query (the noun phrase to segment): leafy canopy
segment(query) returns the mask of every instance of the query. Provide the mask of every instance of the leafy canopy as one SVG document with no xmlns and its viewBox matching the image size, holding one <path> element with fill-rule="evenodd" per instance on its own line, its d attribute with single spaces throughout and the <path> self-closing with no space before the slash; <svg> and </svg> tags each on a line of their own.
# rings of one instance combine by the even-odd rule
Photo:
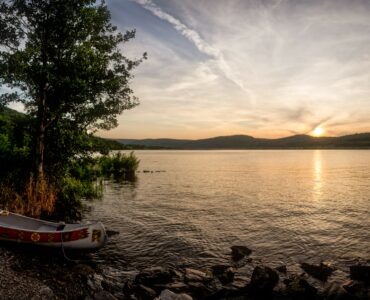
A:
<svg viewBox="0 0 370 300">
<path fill-rule="evenodd" d="M 128 31 L 123 35 L 110 22 L 110 14 L 105 3 L 92 0 L 0 0 L 0 61 L 0 87 L 8 87 L 11 92 L 0 95 L 0 104 L 5 105 L 13 101 L 23 102 L 30 115 L 43 120 L 45 127 L 60 126 L 76 130 L 110 129 L 117 126 L 117 116 L 127 109 L 133 108 L 139 103 L 128 83 L 132 77 L 131 72 L 146 56 L 146 52 L 140 60 L 131 60 L 123 55 L 124 44 L 135 37 L 135 31 Z"/>
</svg>

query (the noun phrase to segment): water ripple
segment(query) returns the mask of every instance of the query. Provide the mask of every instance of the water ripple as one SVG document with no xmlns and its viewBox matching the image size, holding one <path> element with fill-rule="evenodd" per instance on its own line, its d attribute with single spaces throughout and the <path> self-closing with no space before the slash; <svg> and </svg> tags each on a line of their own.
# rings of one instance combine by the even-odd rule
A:
<svg viewBox="0 0 370 300">
<path fill-rule="evenodd" d="M 154 170 L 158 168 L 167 172 L 139 173 L 137 183 L 125 183 L 105 182 L 104 200 L 94 202 L 92 211 L 86 214 L 86 218 L 103 221 L 108 228 L 120 231 L 120 235 L 112 237 L 109 244 L 95 255 L 95 260 L 103 260 L 112 266 L 125 268 L 129 267 L 140 268 L 156 265 L 182 265 L 207 267 L 213 264 L 229 262 L 230 245 L 245 244 L 254 250 L 253 256 L 272 265 L 284 262 L 296 269 L 301 261 L 331 260 L 335 262 L 342 270 L 358 258 L 369 259 L 370 239 L 370 217 L 370 151 L 275 151 L 137 151 L 143 169 Z M 339 270 L 337 276 L 344 276 Z"/>
</svg>

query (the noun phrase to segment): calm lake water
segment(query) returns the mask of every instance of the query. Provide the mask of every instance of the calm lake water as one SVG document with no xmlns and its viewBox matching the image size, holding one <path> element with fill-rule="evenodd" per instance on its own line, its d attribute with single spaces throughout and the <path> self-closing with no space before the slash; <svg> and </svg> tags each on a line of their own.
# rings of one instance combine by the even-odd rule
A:
<svg viewBox="0 0 370 300">
<path fill-rule="evenodd" d="M 123 183 L 106 182 L 103 200 L 92 203 L 92 211 L 85 217 L 91 220 L 101 220 L 110 229 L 121 231 L 119 235 L 112 237 L 108 245 L 95 255 L 97 260 L 101 259 L 116 268 L 141 268 L 160 265 L 185 265 L 203 269 L 216 263 L 230 263 L 230 245 L 245 245 L 253 249 L 253 260 L 275 266 L 286 264 L 290 270 L 301 272 L 299 262 L 331 261 L 339 269 L 334 273 L 333 279 L 342 279 L 346 276 L 342 271 L 358 260 L 370 260 L 370 151 L 362 150 L 247 150 L 243 151 L 135 151 L 141 161 L 137 181 L 133 183 Z M 253 268 L 247 265 L 242 271 L 247 275 Z"/>
</svg>

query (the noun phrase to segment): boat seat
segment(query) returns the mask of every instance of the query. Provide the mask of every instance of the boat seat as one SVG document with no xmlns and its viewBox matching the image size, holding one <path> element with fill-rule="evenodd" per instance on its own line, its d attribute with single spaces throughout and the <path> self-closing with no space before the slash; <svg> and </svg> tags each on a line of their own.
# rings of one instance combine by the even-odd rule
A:
<svg viewBox="0 0 370 300">
<path fill-rule="evenodd" d="M 59 224 L 56 229 L 58 231 L 62 231 L 65 227 L 67 225 L 63 224 Z"/>
<path fill-rule="evenodd" d="M 53 226 L 43 225 L 39 227 L 38 230 L 41 231 L 56 231 L 57 229 L 57 227 Z"/>
</svg>

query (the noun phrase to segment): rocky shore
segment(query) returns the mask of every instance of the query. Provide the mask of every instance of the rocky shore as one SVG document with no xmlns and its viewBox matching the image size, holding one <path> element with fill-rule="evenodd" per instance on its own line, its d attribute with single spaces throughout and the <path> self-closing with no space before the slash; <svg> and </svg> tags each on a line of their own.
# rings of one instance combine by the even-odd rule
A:
<svg viewBox="0 0 370 300">
<path fill-rule="evenodd" d="M 116 270 L 106 267 L 101 263 L 97 264 L 88 259 L 72 261 L 66 259 L 58 253 L 46 252 L 42 253 L 40 249 L 26 250 L 0 248 L 0 258 L 2 262 L 0 266 L 0 299 L 83 299 L 87 300 L 118 299 L 134 299 L 179 300 L 202 299 L 223 299 L 240 300 L 244 299 L 309 300 L 345 300 L 370 299 L 370 266 L 369 261 L 350 266 L 348 272 L 348 281 L 341 283 L 332 283 L 328 281 L 336 269 L 331 264 L 323 262 L 316 264 L 304 263 L 300 264 L 301 272 L 294 272 L 283 264 L 274 268 L 256 261 L 250 257 L 252 251 L 244 246 L 232 246 L 230 256 L 230 264 L 215 265 L 207 269 L 201 267 L 193 268 L 182 266 L 169 268 L 161 266 L 138 270 Z M 246 266 L 252 269 L 251 277 L 244 277 L 239 271 Z"/>
</svg>

